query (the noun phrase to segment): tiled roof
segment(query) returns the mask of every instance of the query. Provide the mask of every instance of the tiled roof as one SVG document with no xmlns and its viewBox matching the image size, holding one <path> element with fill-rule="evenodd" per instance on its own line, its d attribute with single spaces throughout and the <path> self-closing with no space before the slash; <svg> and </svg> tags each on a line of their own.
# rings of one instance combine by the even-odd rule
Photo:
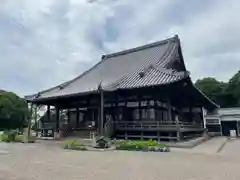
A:
<svg viewBox="0 0 240 180">
<path fill-rule="evenodd" d="M 175 82 L 189 76 L 186 72 L 184 62 L 180 63 L 182 67 L 181 70 L 171 67 L 172 63 L 179 57 L 178 51 L 180 47 L 180 42 L 177 36 L 161 41 L 139 47 L 103 56 L 101 61 L 90 69 L 74 79 L 52 88 L 41 92 L 37 95 L 33 96 L 27 96 L 34 98 L 41 99 L 64 96 L 97 91 L 100 82 L 104 90 L 112 90 L 128 88 L 137 88 L 145 86 L 152 86 Z M 142 71 L 144 71 L 144 75 L 142 77 Z"/>
<path fill-rule="evenodd" d="M 102 88 L 108 90 L 123 89 L 127 89 L 144 87 L 160 85 L 171 83 L 175 82 L 187 77 L 189 73 L 185 72 L 177 72 L 174 70 L 168 70 L 161 68 L 155 68 L 150 66 L 149 69 L 145 69 L 128 74 L 124 76 L 115 82 L 105 87 Z"/>
</svg>

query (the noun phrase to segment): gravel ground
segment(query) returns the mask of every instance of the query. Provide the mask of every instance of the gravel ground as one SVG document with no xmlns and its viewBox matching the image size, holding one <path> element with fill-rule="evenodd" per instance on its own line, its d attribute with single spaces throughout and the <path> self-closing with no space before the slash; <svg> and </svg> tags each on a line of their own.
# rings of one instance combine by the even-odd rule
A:
<svg viewBox="0 0 240 180">
<path fill-rule="evenodd" d="M 237 140 L 225 145 L 229 152 L 223 151 L 223 153 L 208 154 L 204 153 L 187 153 L 190 151 L 174 151 L 169 153 L 145 152 L 112 151 L 104 152 L 86 152 L 66 150 L 61 149 L 57 146 L 42 143 L 30 144 L 8 144 L 0 143 L 0 180 L 156 180 L 212 180 L 240 180 L 240 174 L 239 168 L 240 164 L 240 155 L 236 154 L 234 157 L 232 152 L 240 150 L 240 141 Z M 230 143 L 236 143 L 233 145 Z"/>
</svg>

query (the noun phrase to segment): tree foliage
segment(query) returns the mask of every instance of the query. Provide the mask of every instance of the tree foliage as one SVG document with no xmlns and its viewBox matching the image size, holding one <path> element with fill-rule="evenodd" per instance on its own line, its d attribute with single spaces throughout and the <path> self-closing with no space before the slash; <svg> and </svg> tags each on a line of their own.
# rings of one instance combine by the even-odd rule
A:
<svg viewBox="0 0 240 180">
<path fill-rule="evenodd" d="M 239 71 L 229 80 L 228 85 L 227 89 L 226 87 L 226 92 L 230 93 L 236 100 L 238 105 L 240 105 L 240 71 Z"/>
<path fill-rule="evenodd" d="M 0 129 L 8 129 L 23 128 L 27 124 L 26 120 L 26 116 L 28 116 L 29 115 L 27 103 L 22 99 L 15 94 L 10 92 L 1 92 L 0 95 Z"/>
<path fill-rule="evenodd" d="M 214 78 L 209 77 L 197 80 L 195 84 L 198 88 L 202 90 L 205 94 L 222 107 L 229 107 L 240 106 L 240 71 L 239 71 L 228 81 L 230 82 L 221 82 L 217 80 Z"/>
</svg>

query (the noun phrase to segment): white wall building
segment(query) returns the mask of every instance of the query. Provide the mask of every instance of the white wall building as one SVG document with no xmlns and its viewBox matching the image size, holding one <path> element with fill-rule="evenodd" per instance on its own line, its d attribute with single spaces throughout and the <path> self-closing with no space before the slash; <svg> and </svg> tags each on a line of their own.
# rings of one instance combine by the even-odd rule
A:
<svg viewBox="0 0 240 180">
<path fill-rule="evenodd" d="M 230 134 L 230 130 L 235 130 L 238 137 L 239 135 L 240 137 L 240 107 L 236 107 L 232 108 L 219 108 L 215 110 L 216 111 L 210 113 L 208 112 L 204 114 L 204 123 L 209 132 L 214 132 L 214 133 L 226 136 L 229 136 Z"/>
</svg>

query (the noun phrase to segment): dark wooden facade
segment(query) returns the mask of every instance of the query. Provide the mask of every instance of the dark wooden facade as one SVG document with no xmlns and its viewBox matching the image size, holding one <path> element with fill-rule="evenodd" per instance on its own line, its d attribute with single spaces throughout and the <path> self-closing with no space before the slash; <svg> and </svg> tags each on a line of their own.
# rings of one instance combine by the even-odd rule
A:
<svg viewBox="0 0 240 180">
<path fill-rule="evenodd" d="M 152 87 L 137 89 L 123 90 L 111 92 L 101 90 L 97 93 L 76 97 L 71 97 L 63 99 L 56 99 L 44 101 L 44 105 L 48 105 L 47 118 L 45 122 L 48 126 L 51 118 L 52 126 L 57 133 L 61 129 L 65 129 L 69 135 L 74 131 L 85 131 L 89 129 L 93 129 L 97 131 L 100 134 L 115 138 L 134 139 L 143 139 L 172 140 L 181 140 L 200 135 L 204 131 L 203 122 L 202 109 L 201 102 L 199 105 L 198 97 L 192 99 L 191 95 L 194 95 L 189 87 L 183 87 L 183 84 L 187 81 L 183 81 L 177 83 L 159 87 Z M 63 120 L 65 121 L 60 123 L 59 112 L 63 110 L 67 111 L 67 117 Z M 53 107 L 56 115 L 50 118 L 50 106 Z M 42 102 L 36 102 L 36 104 L 42 104 Z M 88 128 L 90 124 L 92 127 Z M 43 127 L 45 127 L 43 122 Z"/>
</svg>

